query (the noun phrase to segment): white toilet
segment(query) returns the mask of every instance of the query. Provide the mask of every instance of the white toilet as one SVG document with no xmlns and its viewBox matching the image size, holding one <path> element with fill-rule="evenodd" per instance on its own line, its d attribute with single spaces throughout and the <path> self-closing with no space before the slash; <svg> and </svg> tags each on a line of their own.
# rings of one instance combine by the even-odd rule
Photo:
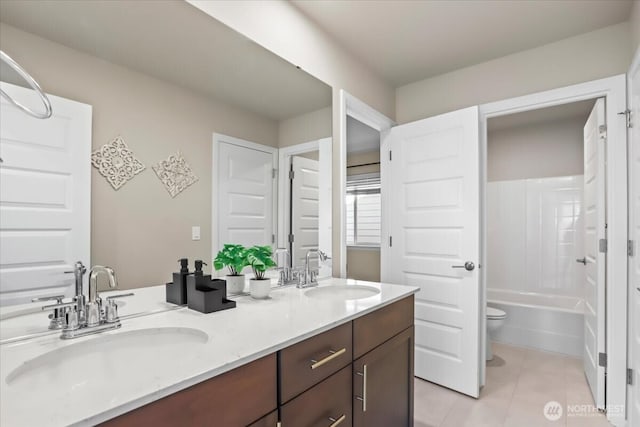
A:
<svg viewBox="0 0 640 427">
<path fill-rule="evenodd" d="M 487 324 L 486 347 L 486 360 L 488 361 L 493 359 L 493 353 L 491 347 L 491 335 L 501 328 L 504 324 L 506 319 L 506 313 L 502 310 L 492 307 L 487 306 L 486 313 Z"/>
</svg>

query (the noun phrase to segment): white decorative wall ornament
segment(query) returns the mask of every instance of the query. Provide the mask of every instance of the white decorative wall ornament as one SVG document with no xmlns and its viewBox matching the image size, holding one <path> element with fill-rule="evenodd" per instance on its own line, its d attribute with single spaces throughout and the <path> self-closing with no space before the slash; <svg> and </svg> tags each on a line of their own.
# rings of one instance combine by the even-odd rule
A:
<svg viewBox="0 0 640 427">
<path fill-rule="evenodd" d="M 139 160 L 129 148 L 122 137 L 118 136 L 114 140 L 98 149 L 93 152 L 91 158 L 93 166 L 97 168 L 101 175 L 103 175 L 116 191 L 120 188 L 137 174 L 141 172 L 145 169 L 145 165 Z"/>
<path fill-rule="evenodd" d="M 173 199 L 175 197 L 188 187 L 198 181 L 199 178 L 194 174 L 190 166 L 179 151 L 175 155 L 170 155 L 167 159 L 160 162 L 152 167 L 158 177 L 161 181 Z"/>
</svg>

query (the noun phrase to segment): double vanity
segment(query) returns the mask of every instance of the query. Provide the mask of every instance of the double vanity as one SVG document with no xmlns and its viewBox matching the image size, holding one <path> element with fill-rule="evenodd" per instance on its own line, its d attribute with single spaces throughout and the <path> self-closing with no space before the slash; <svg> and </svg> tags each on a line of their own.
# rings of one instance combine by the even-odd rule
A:
<svg viewBox="0 0 640 427">
<path fill-rule="evenodd" d="M 269 299 L 255 300 L 247 296 L 236 297 L 236 309 L 206 314 L 164 303 L 164 285 L 136 290 L 120 311 L 122 325 L 119 329 L 70 340 L 61 340 L 59 330 L 27 339 L 17 337 L 4 339 L 0 347 L 0 396 L 0 426 L 60 425 L 157 426 L 194 425 L 245 426 L 412 426 L 413 412 L 413 294 L 418 290 L 413 287 L 338 279 L 325 279 L 314 289 L 298 289 L 292 286 L 274 288 Z"/>
</svg>

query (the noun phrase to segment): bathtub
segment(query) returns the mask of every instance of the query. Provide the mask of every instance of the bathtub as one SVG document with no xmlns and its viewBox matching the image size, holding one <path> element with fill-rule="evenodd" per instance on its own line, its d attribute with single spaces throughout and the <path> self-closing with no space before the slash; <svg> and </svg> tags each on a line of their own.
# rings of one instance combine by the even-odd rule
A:
<svg viewBox="0 0 640 427">
<path fill-rule="evenodd" d="M 503 327 L 492 336 L 493 341 L 580 357 L 583 353 L 584 343 L 584 302 L 581 298 L 573 297 L 528 293 L 488 288 L 487 293 L 487 303 L 506 312 L 507 318 Z"/>
</svg>

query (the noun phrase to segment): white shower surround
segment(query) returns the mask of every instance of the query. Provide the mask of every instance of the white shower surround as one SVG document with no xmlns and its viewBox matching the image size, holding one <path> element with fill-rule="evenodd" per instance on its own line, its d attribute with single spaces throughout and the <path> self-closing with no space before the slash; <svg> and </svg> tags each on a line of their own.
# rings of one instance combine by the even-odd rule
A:
<svg viewBox="0 0 640 427">
<path fill-rule="evenodd" d="M 584 266 L 575 260 L 584 256 L 582 199 L 583 195 L 583 175 L 489 182 L 487 186 L 487 298 L 488 304 L 504 310 L 507 314 L 505 325 L 493 338 L 497 341 L 577 356 L 582 356 L 583 342 Z"/>
</svg>

